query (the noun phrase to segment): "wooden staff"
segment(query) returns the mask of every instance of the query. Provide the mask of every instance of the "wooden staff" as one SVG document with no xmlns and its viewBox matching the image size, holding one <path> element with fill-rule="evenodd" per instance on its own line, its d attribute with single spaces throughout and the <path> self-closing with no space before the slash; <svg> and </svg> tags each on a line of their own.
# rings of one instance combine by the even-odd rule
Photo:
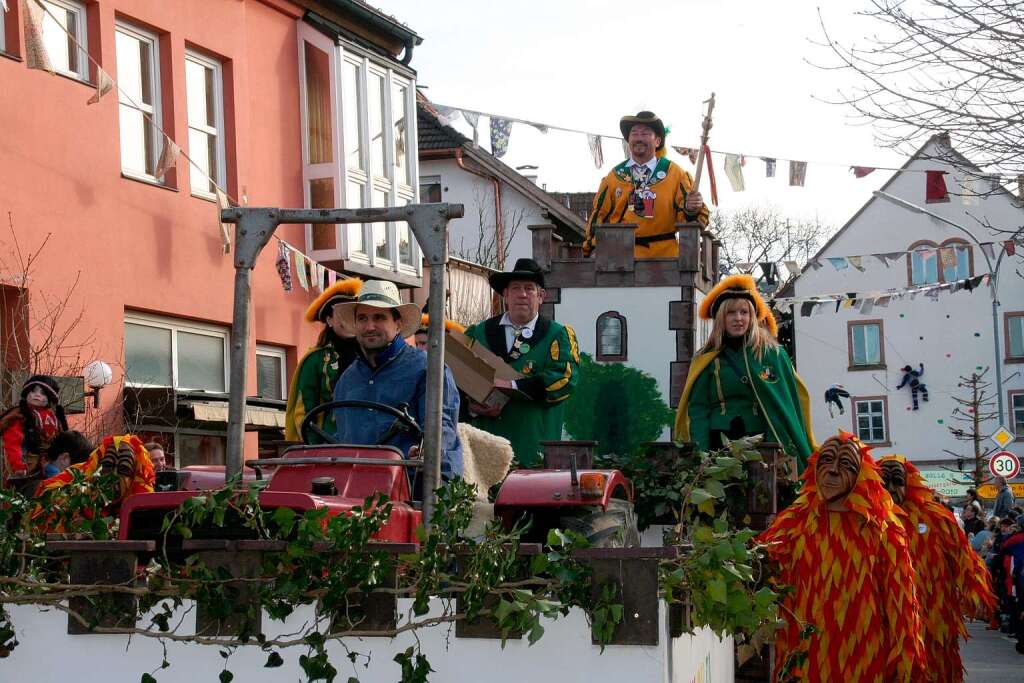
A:
<svg viewBox="0 0 1024 683">
<path fill-rule="evenodd" d="M 712 114 L 715 104 L 715 95 L 713 92 L 708 100 L 704 101 L 707 105 L 707 111 L 702 122 L 702 130 L 701 139 L 695 171 L 693 187 L 699 191 L 704 161 L 705 151 L 709 137 L 709 132 L 712 126 Z"/>
</svg>

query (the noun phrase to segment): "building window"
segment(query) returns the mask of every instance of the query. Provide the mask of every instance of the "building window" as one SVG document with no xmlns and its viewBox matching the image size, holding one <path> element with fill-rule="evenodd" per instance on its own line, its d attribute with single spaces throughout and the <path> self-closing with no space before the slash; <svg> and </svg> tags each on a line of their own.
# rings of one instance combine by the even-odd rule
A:
<svg viewBox="0 0 1024 683">
<path fill-rule="evenodd" d="M 939 283 L 939 276 L 937 244 L 925 241 L 912 244 L 908 250 L 908 273 L 909 285 L 916 286 Z"/>
<path fill-rule="evenodd" d="M 285 348 L 257 345 L 256 354 L 257 396 L 261 398 L 281 400 L 287 400 L 286 363 L 286 355 Z"/>
<path fill-rule="evenodd" d="M 859 322 L 848 322 L 848 348 L 849 370 L 885 368 L 883 325 L 883 321 L 878 319 Z"/>
<path fill-rule="evenodd" d="M 188 51 L 185 58 L 185 75 L 188 125 L 188 152 L 193 164 L 189 166 L 190 186 L 192 194 L 208 198 L 215 198 L 215 185 L 223 188 L 226 184 L 222 66 L 219 61 Z"/>
<path fill-rule="evenodd" d="M 1012 312 L 1004 314 L 1006 357 L 1007 362 L 1024 362 L 1024 312 Z"/>
<path fill-rule="evenodd" d="M 627 361 L 627 319 L 616 311 L 608 311 L 598 317 L 596 327 L 596 338 L 597 342 L 596 359 L 600 361 Z"/>
<path fill-rule="evenodd" d="M 972 248 L 965 241 L 958 239 L 951 239 L 943 242 L 940 248 L 944 251 L 939 254 L 939 265 L 942 271 L 942 281 L 949 282 L 966 279 L 973 276 L 973 255 Z"/>
<path fill-rule="evenodd" d="M 883 397 L 867 397 L 861 398 L 853 397 L 851 401 L 853 408 L 853 422 L 854 430 L 860 440 L 866 444 L 889 445 L 887 410 L 887 399 Z"/>
<path fill-rule="evenodd" d="M 304 23 L 299 31 L 302 80 L 304 171 L 310 208 L 403 206 L 416 201 L 415 87 L 411 76 L 343 41 L 341 46 Z M 334 225 L 310 225 L 308 235 L 313 257 L 319 260 L 344 259 L 367 268 L 419 275 L 419 251 L 406 223 L 349 224 L 342 229 Z"/>
<path fill-rule="evenodd" d="M 420 203 L 438 203 L 442 202 L 442 195 L 441 176 L 425 176 L 420 178 L 419 187 Z"/>
<path fill-rule="evenodd" d="M 163 143 L 162 137 L 159 133 L 161 121 L 160 110 L 160 78 L 158 62 L 158 41 L 156 36 L 129 25 L 118 23 L 116 30 L 117 79 L 119 88 L 119 117 L 122 172 L 127 175 L 142 177 L 149 180 L 158 180 L 155 176 L 157 162 Z"/>
<path fill-rule="evenodd" d="M 222 393 L 227 391 L 228 333 L 226 329 L 167 318 L 160 318 L 132 314 L 125 317 L 125 361 L 127 382 L 134 386 L 156 386 L 187 390 L 197 390 Z"/>
<path fill-rule="evenodd" d="M 43 0 L 42 4 L 46 10 L 43 14 L 42 29 L 43 41 L 52 65 L 57 72 L 81 80 L 88 81 L 89 72 L 86 9 L 83 4 L 74 0 Z"/>
<path fill-rule="evenodd" d="M 1009 391 L 1009 399 L 1013 432 L 1016 436 L 1018 441 L 1024 441 L 1024 391 Z"/>
</svg>

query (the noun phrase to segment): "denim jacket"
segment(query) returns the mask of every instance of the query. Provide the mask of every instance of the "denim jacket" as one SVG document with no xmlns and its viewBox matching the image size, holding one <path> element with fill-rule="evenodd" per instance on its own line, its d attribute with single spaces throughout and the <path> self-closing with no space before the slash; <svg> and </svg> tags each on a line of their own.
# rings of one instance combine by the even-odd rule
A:
<svg viewBox="0 0 1024 683">
<path fill-rule="evenodd" d="M 404 403 L 409 406 L 409 412 L 419 425 L 423 425 L 425 412 L 427 353 L 410 346 L 399 336 L 376 358 L 377 368 L 371 367 L 362 353 L 343 373 L 334 388 L 334 400 L 359 400 L 372 401 L 397 407 Z M 334 412 L 337 439 L 340 443 L 359 444 L 375 444 L 388 430 L 395 419 L 390 415 L 377 411 L 341 407 Z M 459 406 L 459 395 L 450 371 L 445 366 L 442 418 L 442 476 L 446 481 L 463 472 L 462 448 L 457 433 Z M 399 433 L 386 442 L 407 454 L 412 445 L 417 445 L 407 433 Z"/>
</svg>

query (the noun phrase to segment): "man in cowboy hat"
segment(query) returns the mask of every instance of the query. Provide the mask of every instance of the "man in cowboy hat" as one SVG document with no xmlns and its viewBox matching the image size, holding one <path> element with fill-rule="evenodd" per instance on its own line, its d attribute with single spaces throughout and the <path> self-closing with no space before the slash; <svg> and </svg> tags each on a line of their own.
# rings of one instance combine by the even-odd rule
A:
<svg viewBox="0 0 1024 683">
<path fill-rule="evenodd" d="M 316 344 L 299 361 L 291 382 L 286 410 L 286 440 L 301 441 L 301 426 L 307 413 L 318 405 L 332 401 L 336 381 L 358 355 L 359 347 L 352 335 L 346 333 L 340 321 L 340 316 L 335 314 L 337 304 L 353 301 L 360 291 L 363 280 L 352 278 L 339 281 L 326 290 L 311 303 L 305 314 L 305 319 L 311 323 L 319 321 L 324 325 Z M 335 431 L 333 416 L 324 414 L 319 418 L 318 424 L 328 435 Z M 312 444 L 321 443 L 322 439 L 314 433 L 308 434 Z"/>
<path fill-rule="evenodd" d="M 707 226 L 709 213 L 689 173 L 667 158 L 665 145 L 666 129 L 661 120 L 650 111 L 642 111 L 634 116 L 624 116 L 620 122 L 620 131 L 629 148 L 629 158 L 614 168 L 603 180 L 595 196 L 583 251 L 588 255 L 597 246 L 594 224 L 623 223 L 636 224 L 635 241 L 635 258 L 677 258 L 679 249 L 675 225 L 682 222 L 697 221 Z"/>
<path fill-rule="evenodd" d="M 545 296 L 543 272 L 533 259 L 523 258 L 517 261 L 512 271 L 492 274 L 489 279 L 492 289 L 502 296 L 506 311 L 503 315 L 490 318 L 469 328 L 465 333 L 507 362 L 525 377 L 513 381 L 495 380 L 496 387 L 517 389 L 505 407 L 494 409 L 478 405 L 471 406 L 477 427 L 510 440 L 516 457 L 524 467 L 540 465 L 542 450 L 540 441 L 561 439 L 564 401 L 569 398 L 577 382 L 580 359 L 577 340 L 572 328 L 538 315 Z"/>
<path fill-rule="evenodd" d="M 344 328 L 355 337 L 360 349 L 357 358 L 343 374 L 335 386 L 334 399 L 371 401 L 397 407 L 406 405 L 415 421 L 422 426 L 425 420 L 427 353 L 406 343 L 405 338 L 414 334 L 420 324 L 421 315 L 417 304 L 401 302 L 396 284 L 386 281 L 367 281 L 355 301 L 341 303 L 335 308 Z M 338 442 L 353 444 L 376 444 L 393 430 L 394 417 L 378 412 L 339 408 L 334 415 Z M 450 371 L 445 367 L 442 416 L 442 478 L 446 481 L 462 474 L 462 448 L 457 433 L 459 406 L 459 395 Z M 407 455 L 417 455 L 418 445 L 407 432 L 399 431 L 385 439 L 385 443 L 396 447 Z"/>
</svg>

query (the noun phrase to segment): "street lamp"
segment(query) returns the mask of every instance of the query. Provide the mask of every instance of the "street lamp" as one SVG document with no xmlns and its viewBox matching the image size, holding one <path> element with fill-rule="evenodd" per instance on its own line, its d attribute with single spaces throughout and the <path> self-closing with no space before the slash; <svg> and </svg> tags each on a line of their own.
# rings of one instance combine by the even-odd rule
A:
<svg viewBox="0 0 1024 683">
<path fill-rule="evenodd" d="M 968 229 L 944 217 L 915 204 L 880 190 L 875 190 L 872 195 L 890 202 L 913 213 L 924 214 L 949 226 L 963 233 L 976 245 L 986 261 L 991 282 L 991 310 L 993 333 L 993 342 L 995 358 L 995 375 L 1000 427 L 1005 419 L 1002 383 L 1000 339 L 998 324 L 998 274 L 1005 251 L 1000 253 L 994 266 L 988 254 L 981 248 L 981 244 Z"/>
</svg>

